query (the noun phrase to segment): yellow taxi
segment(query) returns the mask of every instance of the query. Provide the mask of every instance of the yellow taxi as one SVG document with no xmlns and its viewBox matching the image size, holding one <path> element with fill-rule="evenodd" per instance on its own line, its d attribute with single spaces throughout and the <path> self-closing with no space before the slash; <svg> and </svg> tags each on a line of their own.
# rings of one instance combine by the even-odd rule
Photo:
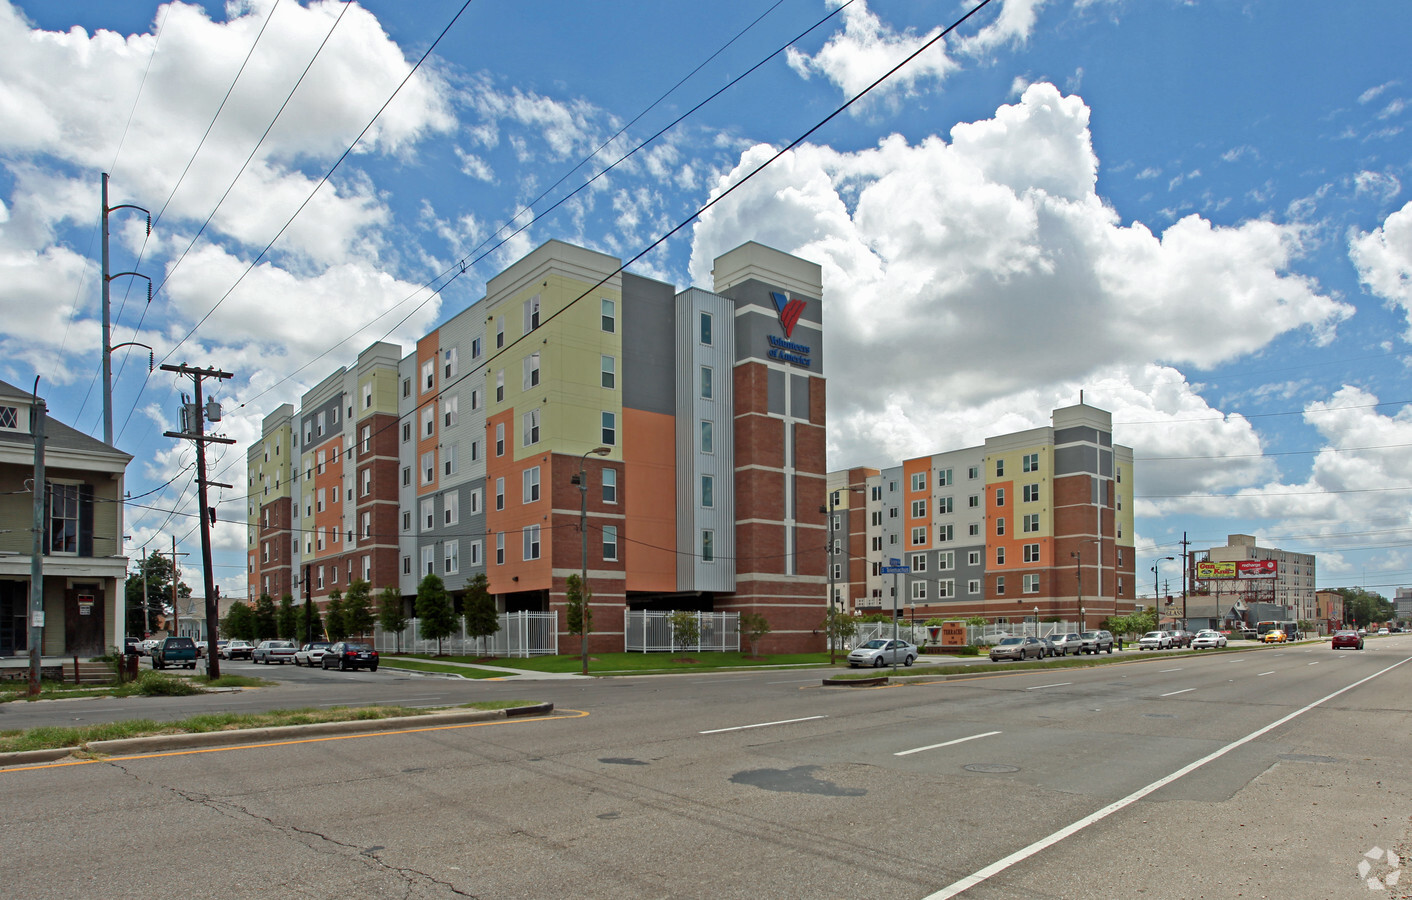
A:
<svg viewBox="0 0 1412 900">
<path fill-rule="evenodd" d="M 1281 643 L 1286 641 L 1287 637 L 1284 631 L 1278 630 L 1272 630 L 1267 632 L 1262 639 L 1264 643 Z"/>
</svg>

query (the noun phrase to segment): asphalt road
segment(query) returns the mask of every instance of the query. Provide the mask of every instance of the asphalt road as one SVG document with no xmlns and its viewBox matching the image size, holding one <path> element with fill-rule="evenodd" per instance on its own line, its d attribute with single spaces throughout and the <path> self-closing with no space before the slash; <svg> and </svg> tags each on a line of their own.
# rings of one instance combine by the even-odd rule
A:
<svg viewBox="0 0 1412 900">
<path fill-rule="evenodd" d="M 1411 793 L 1412 635 L 1371 640 L 1363 653 L 1312 645 L 1231 654 L 1136 658 L 1129 664 L 1081 670 L 1042 670 L 962 681 L 876 688 L 821 688 L 817 674 L 787 671 L 525 683 L 432 683 L 484 697 L 508 690 L 556 703 L 548 719 L 0 771 L 5 894 L 30 897 L 148 897 L 173 893 L 199 897 L 358 895 L 376 897 L 948 897 L 984 898 L 1045 897 L 1367 897 L 1366 879 L 1394 871 L 1381 852 L 1375 866 L 1364 854 L 1407 847 Z M 251 694 L 325 689 L 313 684 Z"/>
</svg>

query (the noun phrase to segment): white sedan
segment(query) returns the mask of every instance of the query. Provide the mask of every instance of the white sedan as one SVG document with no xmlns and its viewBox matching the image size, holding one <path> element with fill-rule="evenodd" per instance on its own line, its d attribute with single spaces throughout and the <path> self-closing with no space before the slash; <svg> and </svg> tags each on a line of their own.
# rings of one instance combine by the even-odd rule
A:
<svg viewBox="0 0 1412 900">
<path fill-rule="evenodd" d="M 1227 647 L 1227 638 L 1221 632 L 1213 630 L 1203 630 L 1196 635 L 1191 644 L 1193 649 L 1215 649 Z"/>
<path fill-rule="evenodd" d="M 294 655 L 294 662 L 296 666 L 321 667 L 321 663 L 327 649 L 332 645 L 328 641 L 317 641 L 304 644 Z"/>
<path fill-rule="evenodd" d="M 848 659 L 849 666 L 868 666 L 879 667 L 890 664 L 900 663 L 910 667 L 919 654 L 916 646 L 901 640 L 872 639 L 850 652 Z"/>
</svg>

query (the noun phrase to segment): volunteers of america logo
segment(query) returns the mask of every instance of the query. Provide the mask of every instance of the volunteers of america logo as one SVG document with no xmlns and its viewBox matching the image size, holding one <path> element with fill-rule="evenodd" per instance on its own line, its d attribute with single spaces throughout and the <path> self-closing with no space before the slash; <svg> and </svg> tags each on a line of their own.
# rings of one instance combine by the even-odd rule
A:
<svg viewBox="0 0 1412 900">
<path fill-rule="evenodd" d="M 1364 854 L 1357 867 L 1358 876 L 1370 890 L 1380 891 L 1395 886 L 1399 883 L 1401 872 L 1401 861 L 1397 853 L 1390 849 L 1385 851 L 1381 848 L 1375 846 Z"/>
<path fill-rule="evenodd" d="M 770 293 L 786 338 L 791 337 L 793 328 L 804 310 L 806 305 L 803 301 L 789 298 L 786 294 L 772 291 Z"/>
</svg>

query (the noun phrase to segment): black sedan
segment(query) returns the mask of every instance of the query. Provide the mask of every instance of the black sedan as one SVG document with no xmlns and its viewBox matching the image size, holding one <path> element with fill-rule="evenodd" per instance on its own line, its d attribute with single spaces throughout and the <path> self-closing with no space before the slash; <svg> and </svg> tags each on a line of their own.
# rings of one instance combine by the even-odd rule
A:
<svg viewBox="0 0 1412 900">
<path fill-rule="evenodd" d="M 326 650 L 320 662 L 321 668 L 326 670 L 332 666 L 341 670 L 365 668 L 375 672 L 379 664 L 379 656 L 376 650 L 367 644 L 355 642 L 337 642 Z"/>
</svg>

